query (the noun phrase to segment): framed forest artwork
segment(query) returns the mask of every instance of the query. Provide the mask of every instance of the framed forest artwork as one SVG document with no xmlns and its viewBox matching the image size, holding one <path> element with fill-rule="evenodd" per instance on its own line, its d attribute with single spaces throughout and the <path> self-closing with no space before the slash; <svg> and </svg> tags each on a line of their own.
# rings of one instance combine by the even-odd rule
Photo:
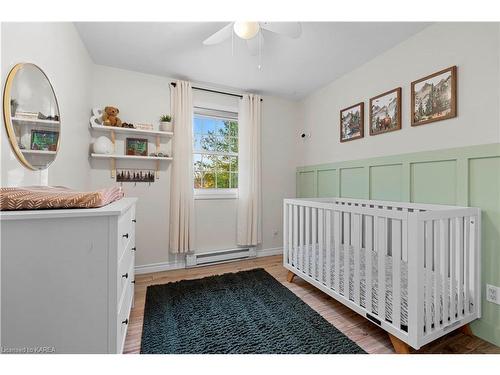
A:
<svg viewBox="0 0 500 375">
<path fill-rule="evenodd" d="M 363 138 L 364 134 L 364 103 L 362 102 L 341 110 L 340 113 L 340 142 L 344 142 L 353 140 Z"/>
<path fill-rule="evenodd" d="M 452 118 L 457 116 L 457 67 L 453 66 L 445 69 L 411 83 L 411 125 L 416 126 Z"/>
<path fill-rule="evenodd" d="M 370 104 L 369 127 L 370 135 L 376 135 L 402 129 L 401 128 L 401 89 L 400 87 L 374 97 L 370 99 Z"/>
</svg>

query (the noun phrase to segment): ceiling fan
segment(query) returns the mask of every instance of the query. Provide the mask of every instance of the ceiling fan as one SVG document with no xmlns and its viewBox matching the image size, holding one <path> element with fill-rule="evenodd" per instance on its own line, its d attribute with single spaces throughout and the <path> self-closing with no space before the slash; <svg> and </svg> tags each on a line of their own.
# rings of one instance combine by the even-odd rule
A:
<svg viewBox="0 0 500 375">
<path fill-rule="evenodd" d="M 263 42 L 263 30 L 292 38 L 298 38 L 301 34 L 301 24 L 298 22 L 231 22 L 218 31 L 213 34 L 203 41 L 203 45 L 212 45 L 220 43 L 235 35 L 246 41 L 246 43 L 251 55 L 257 55 L 261 50 Z"/>
</svg>

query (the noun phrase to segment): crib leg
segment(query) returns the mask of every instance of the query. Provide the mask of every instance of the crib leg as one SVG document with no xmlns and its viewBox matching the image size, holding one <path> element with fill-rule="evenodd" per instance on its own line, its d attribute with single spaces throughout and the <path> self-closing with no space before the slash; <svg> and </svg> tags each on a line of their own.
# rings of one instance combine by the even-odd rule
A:
<svg viewBox="0 0 500 375">
<path fill-rule="evenodd" d="M 469 325 L 470 324 L 467 324 L 459 328 L 459 331 L 463 334 L 469 336 L 473 336 L 472 330 L 471 329 Z"/>
<path fill-rule="evenodd" d="M 410 349 L 408 344 L 402 341 L 398 338 L 389 333 L 389 337 L 394 348 L 396 353 L 399 354 L 410 354 Z"/>
<path fill-rule="evenodd" d="M 289 271 L 288 270 L 287 277 L 287 282 L 291 282 L 289 283 L 293 282 L 293 280 L 295 276 L 295 274 L 293 272 Z"/>
</svg>

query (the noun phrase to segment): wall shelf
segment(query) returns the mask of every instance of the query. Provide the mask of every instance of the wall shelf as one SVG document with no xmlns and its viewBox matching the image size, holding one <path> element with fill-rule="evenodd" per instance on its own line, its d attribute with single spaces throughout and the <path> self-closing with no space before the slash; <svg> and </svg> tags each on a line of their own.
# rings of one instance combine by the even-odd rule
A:
<svg viewBox="0 0 500 375">
<path fill-rule="evenodd" d="M 174 159 L 171 157 L 165 157 L 143 156 L 128 155 L 110 154 L 99 154 L 93 153 L 92 152 L 91 157 L 101 159 L 114 159 L 139 160 L 160 161 L 170 161 Z"/>
<path fill-rule="evenodd" d="M 116 127 L 101 125 L 95 122 L 95 118 L 92 116 L 89 123 L 91 131 L 101 132 L 109 134 L 113 145 L 113 154 L 98 154 L 94 153 L 90 154 L 90 158 L 110 160 L 111 178 L 116 178 L 116 160 L 125 160 L 130 161 L 134 160 L 147 161 L 156 161 L 156 168 L 155 177 L 159 179 L 159 172 L 161 161 L 171 161 L 172 157 L 137 156 L 131 155 L 116 154 L 116 136 L 119 134 L 134 136 L 140 136 L 153 137 L 155 145 L 156 152 L 160 152 L 161 141 L 164 139 L 165 143 L 170 141 L 174 134 L 173 132 L 167 132 L 155 130 L 146 130 L 130 128 Z"/>
<path fill-rule="evenodd" d="M 104 132 L 111 132 L 128 134 L 133 135 L 154 136 L 158 136 L 162 138 L 170 138 L 173 136 L 173 132 L 168 132 L 152 130 L 146 130 L 130 128 L 115 127 L 109 126 L 91 124 L 90 127 L 94 130 Z"/>
<path fill-rule="evenodd" d="M 29 154 L 46 155 L 55 155 L 56 151 L 35 150 L 25 149 L 21 149 L 21 152 L 24 154 Z"/>
<path fill-rule="evenodd" d="M 48 125 L 52 124 L 55 125 L 59 125 L 60 122 L 55 120 L 51 120 L 33 119 L 27 118 L 11 117 L 11 120 L 15 122 L 21 122 L 39 124 L 44 125 Z"/>
</svg>

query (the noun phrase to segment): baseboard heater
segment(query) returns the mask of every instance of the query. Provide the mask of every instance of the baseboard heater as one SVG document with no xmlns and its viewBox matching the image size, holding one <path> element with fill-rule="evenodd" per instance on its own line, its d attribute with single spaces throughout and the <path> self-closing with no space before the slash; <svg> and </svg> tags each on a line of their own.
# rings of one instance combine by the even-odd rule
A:
<svg viewBox="0 0 500 375">
<path fill-rule="evenodd" d="M 256 247 L 249 247 L 247 248 L 241 248 L 221 250 L 212 251 L 208 252 L 187 254 L 186 257 L 186 268 L 213 264 L 245 259 L 249 258 L 256 257 Z"/>
</svg>

